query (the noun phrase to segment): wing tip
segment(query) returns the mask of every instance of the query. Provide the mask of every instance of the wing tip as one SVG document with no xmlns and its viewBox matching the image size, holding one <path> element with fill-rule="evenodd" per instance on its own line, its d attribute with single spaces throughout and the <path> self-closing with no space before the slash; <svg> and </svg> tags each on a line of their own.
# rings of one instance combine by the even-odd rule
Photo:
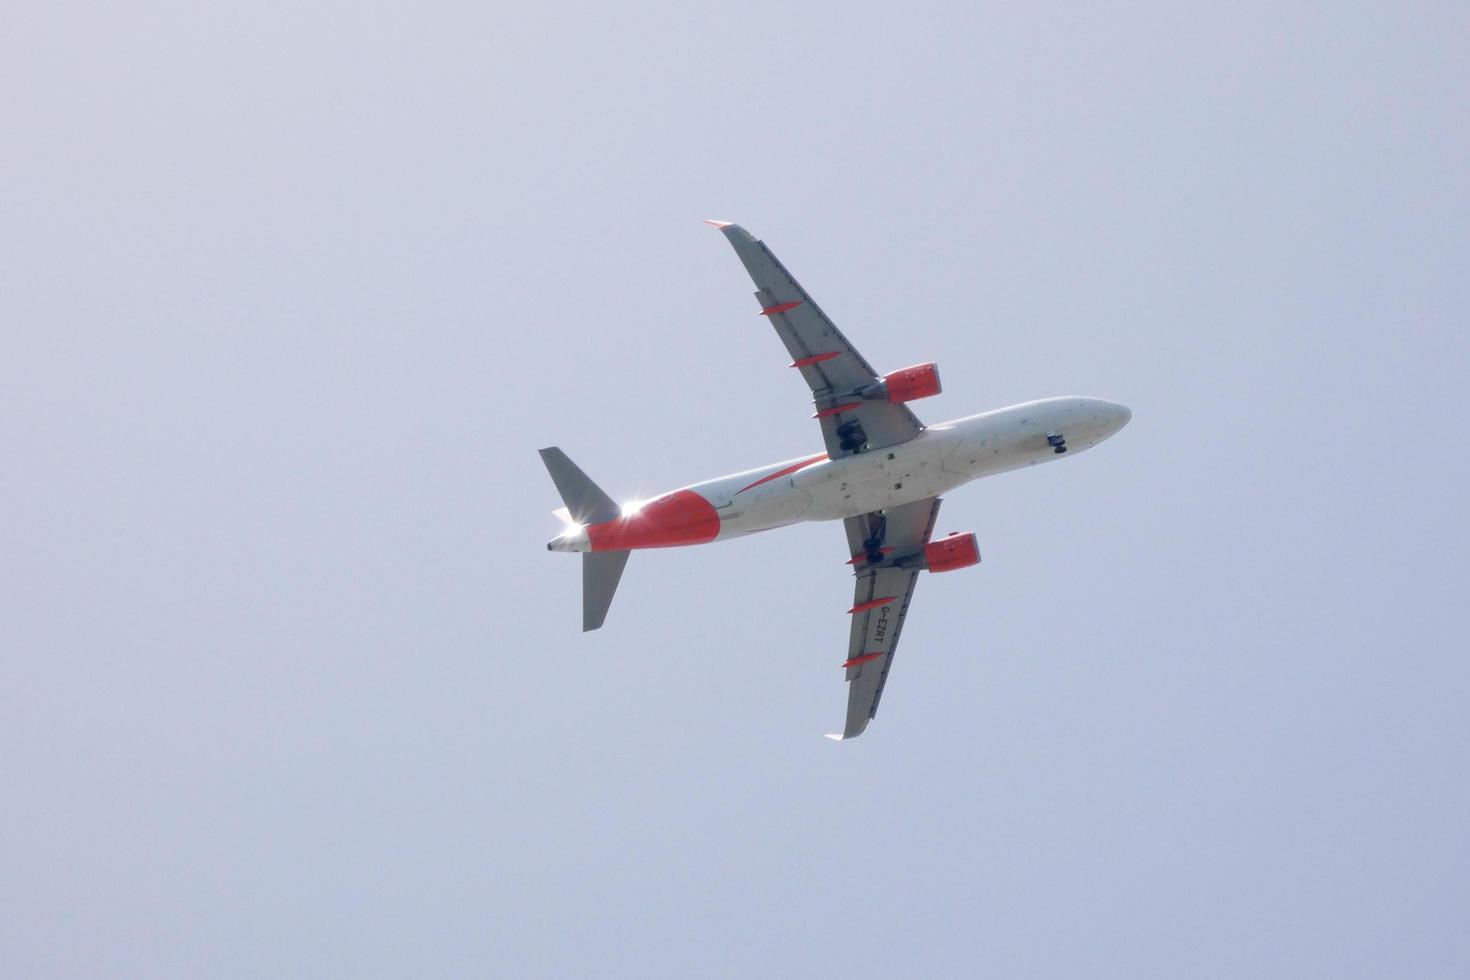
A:
<svg viewBox="0 0 1470 980">
<path fill-rule="evenodd" d="M 718 219 L 702 219 L 708 224 L 718 229 L 734 244 L 750 244 L 756 241 L 755 237 L 740 225 L 735 223 Z"/>
<path fill-rule="evenodd" d="M 840 742 L 845 740 L 845 736 L 837 733 L 825 733 L 824 738 Z"/>
</svg>

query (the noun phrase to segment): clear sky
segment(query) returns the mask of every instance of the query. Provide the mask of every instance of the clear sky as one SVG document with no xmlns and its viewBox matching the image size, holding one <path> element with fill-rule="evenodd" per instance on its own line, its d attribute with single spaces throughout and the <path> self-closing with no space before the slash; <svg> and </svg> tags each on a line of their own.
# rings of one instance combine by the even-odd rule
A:
<svg viewBox="0 0 1470 980">
<path fill-rule="evenodd" d="M 13 977 L 615 976 L 1446 977 L 1470 975 L 1470 726 L 1465 437 L 1470 299 L 1470 9 L 1464 4 L 485 4 L 18 5 L 7 11 L 0 43 L 0 535 L 0 965 Z M 947 391 L 914 407 L 929 422 L 1053 394 L 1098 395 L 1133 407 L 1132 425 L 1095 451 L 949 494 L 940 529 L 977 531 L 985 563 L 921 582 L 881 711 L 862 739 L 838 745 L 850 587 L 842 528 L 816 524 L 706 548 L 634 554 L 605 630 L 581 635 L 577 560 L 545 552 L 559 502 L 535 450 L 559 444 L 616 498 L 632 498 L 821 448 L 805 393 L 728 245 L 702 218 L 736 219 L 764 239 L 880 369 L 937 360 Z"/>
</svg>

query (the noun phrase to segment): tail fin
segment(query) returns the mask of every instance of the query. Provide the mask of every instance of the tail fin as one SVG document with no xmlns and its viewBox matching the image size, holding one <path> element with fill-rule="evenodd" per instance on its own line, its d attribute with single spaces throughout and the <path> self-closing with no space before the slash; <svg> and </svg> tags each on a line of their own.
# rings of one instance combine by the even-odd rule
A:
<svg viewBox="0 0 1470 980">
<path fill-rule="evenodd" d="M 598 523 L 618 517 L 621 509 L 557 447 L 541 449 L 540 454 L 566 506 L 565 510 L 571 522 L 578 525 Z M 583 632 L 602 627 L 630 553 L 621 550 L 604 552 L 584 552 L 582 557 L 583 575 Z"/>
</svg>

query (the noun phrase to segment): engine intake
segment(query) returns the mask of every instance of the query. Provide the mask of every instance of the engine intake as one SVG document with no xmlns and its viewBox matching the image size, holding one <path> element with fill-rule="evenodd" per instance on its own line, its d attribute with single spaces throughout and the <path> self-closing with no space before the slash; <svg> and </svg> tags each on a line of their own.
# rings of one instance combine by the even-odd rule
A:
<svg viewBox="0 0 1470 980">
<path fill-rule="evenodd" d="M 981 561 L 976 537 L 974 533 L 956 534 L 932 541 L 923 548 L 923 566 L 932 572 L 946 572 L 975 565 Z"/>
</svg>

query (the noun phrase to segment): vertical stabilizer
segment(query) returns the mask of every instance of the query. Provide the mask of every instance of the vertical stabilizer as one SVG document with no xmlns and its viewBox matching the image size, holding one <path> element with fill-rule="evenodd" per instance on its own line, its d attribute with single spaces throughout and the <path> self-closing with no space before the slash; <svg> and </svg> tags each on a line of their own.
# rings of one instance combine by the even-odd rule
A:
<svg viewBox="0 0 1470 980">
<path fill-rule="evenodd" d="M 540 454 L 565 504 L 565 510 L 570 523 L 579 526 L 604 522 L 619 517 L 620 508 L 557 447 L 541 449 Z M 583 590 L 583 631 L 595 630 L 603 625 L 630 553 L 626 550 L 596 552 L 584 552 L 582 556 Z"/>
</svg>

